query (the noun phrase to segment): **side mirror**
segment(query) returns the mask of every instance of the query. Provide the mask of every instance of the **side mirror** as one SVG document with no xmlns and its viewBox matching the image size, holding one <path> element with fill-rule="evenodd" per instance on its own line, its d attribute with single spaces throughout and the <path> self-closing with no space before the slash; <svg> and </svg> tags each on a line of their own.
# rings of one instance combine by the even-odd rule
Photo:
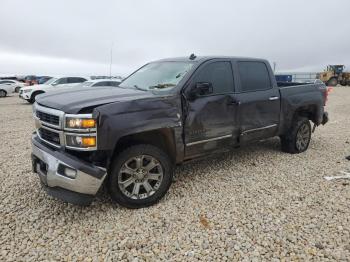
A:
<svg viewBox="0 0 350 262">
<path fill-rule="evenodd" d="M 212 83 L 206 82 L 197 82 L 193 88 L 192 89 L 190 93 L 191 99 L 193 100 L 198 97 L 208 95 L 213 93 L 213 88 Z"/>
</svg>

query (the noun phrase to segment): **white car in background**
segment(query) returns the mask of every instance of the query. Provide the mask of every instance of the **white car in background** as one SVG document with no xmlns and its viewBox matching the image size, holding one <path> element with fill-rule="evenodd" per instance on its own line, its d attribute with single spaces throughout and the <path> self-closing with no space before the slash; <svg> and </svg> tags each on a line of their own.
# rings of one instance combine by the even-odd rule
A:
<svg viewBox="0 0 350 262">
<path fill-rule="evenodd" d="M 4 85 L 8 85 L 12 87 L 13 87 L 14 91 L 15 92 L 19 92 L 19 89 L 25 86 L 26 85 L 22 82 L 16 80 L 8 79 L 2 79 L 4 80 L 0 80 L 0 86 Z"/>
<path fill-rule="evenodd" d="M 5 97 L 9 94 L 14 93 L 15 89 L 12 85 L 4 84 L 0 84 L 0 99 L 1 97 Z"/>
<path fill-rule="evenodd" d="M 121 82 L 121 80 L 117 79 L 97 79 L 95 80 L 90 80 L 85 82 L 80 85 L 80 87 L 97 87 L 102 86 L 106 87 L 107 86 L 118 87 Z"/>
<path fill-rule="evenodd" d="M 53 78 L 49 80 L 43 84 L 39 85 L 35 85 L 24 87 L 20 89 L 19 97 L 29 102 L 30 103 L 34 103 L 35 101 L 35 97 L 40 94 L 50 91 L 66 89 L 78 86 L 82 83 L 87 81 L 90 79 L 86 77 L 61 77 L 59 78 Z"/>
</svg>

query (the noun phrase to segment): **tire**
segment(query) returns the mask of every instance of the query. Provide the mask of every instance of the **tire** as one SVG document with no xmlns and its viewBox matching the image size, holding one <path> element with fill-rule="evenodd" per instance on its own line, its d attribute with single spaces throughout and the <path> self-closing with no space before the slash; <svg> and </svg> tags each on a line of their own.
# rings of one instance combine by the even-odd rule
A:
<svg viewBox="0 0 350 262">
<path fill-rule="evenodd" d="M 111 170 L 109 173 L 107 188 L 112 199 L 119 204 L 125 207 L 133 209 L 147 207 L 157 203 L 167 192 L 171 184 L 173 176 L 173 165 L 167 154 L 157 147 L 145 144 L 141 144 L 137 145 L 131 146 L 120 153 L 113 159 Z"/>
<path fill-rule="evenodd" d="M 0 90 L 0 97 L 6 97 L 7 93 L 6 91 L 2 90 Z"/>
<path fill-rule="evenodd" d="M 15 87 L 15 92 L 18 93 L 19 93 L 19 91 L 21 87 L 20 86 L 16 86 L 18 87 Z"/>
<path fill-rule="evenodd" d="M 292 154 L 301 153 L 307 150 L 309 146 L 311 139 L 311 134 L 312 132 L 310 122 L 307 118 L 303 117 L 299 117 L 293 122 L 292 126 L 288 132 L 284 135 L 280 137 L 281 139 L 281 147 L 283 152 L 291 153 Z"/>
<path fill-rule="evenodd" d="M 327 82 L 327 86 L 332 86 L 333 87 L 337 86 L 338 82 L 339 81 L 335 78 L 332 78 Z"/>
</svg>

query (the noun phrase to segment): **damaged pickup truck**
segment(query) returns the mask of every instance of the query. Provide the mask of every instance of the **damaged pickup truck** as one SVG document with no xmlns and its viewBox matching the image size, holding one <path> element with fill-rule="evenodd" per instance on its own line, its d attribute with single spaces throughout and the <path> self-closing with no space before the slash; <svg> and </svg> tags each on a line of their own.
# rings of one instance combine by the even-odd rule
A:
<svg viewBox="0 0 350 262">
<path fill-rule="evenodd" d="M 172 182 L 175 165 L 203 156 L 224 151 L 256 141 L 279 136 L 282 150 L 289 153 L 301 153 L 308 149 L 312 132 L 311 122 L 316 126 L 324 124 L 329 120 L 324 108 L 328 94 L 325 84 L 307 84 L 285 83 L 280 86 L 276 83 L 274 75 L 267 60 L 229 57 L 196 57 L 192 55 L 188 58 L 165 59 L 146 64 L 128 77 L 117 87 L 109 87 L 94 89 L 74 89 L 62 92 L 39 95 L 32 109 L 37 129 L 32 138 L 32 158 L 34 172 L 38 173 L 41 182 L 48 194 L 68 202 L 85 205 L 89 205 L 102 185 L 106 185 L 112 199 L 121 205 L 130 208 L 139 208 L 149 206 L 160 200 L 167 192 Z"/>
</svg>

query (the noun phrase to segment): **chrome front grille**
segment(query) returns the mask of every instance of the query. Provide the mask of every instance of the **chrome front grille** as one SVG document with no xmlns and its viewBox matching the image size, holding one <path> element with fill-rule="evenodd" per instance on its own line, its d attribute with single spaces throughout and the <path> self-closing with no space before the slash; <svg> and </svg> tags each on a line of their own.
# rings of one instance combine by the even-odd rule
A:
<svg viewBox="0 0 350 262">
<path fill-rule="evenodd" d="M 62 130 L 64 127 L 63 128 L 64 115 L 65 115 L 63 111 L 41 106 L 36 103 L 35 103 L 33 108 L 34 114 L 34 118 L 42 125 L 53 128 Z"/>
<path fill-rule="evenodd" d="M 59 133 L 55 132 L 45 128 L 39 128 L 37 132 L 38 132 L 40 138 L 46 141 L 47 142 L 54 144 L 56 146 L 60 146 L 61 142 L 60 136 Z"/>
<path fill-rule="evenodd" d="M 57 126 L 59 126 L 60 121 L 59 120 L 59 116 L 50 114 L 40 111 L 36 111 L 36 115 L 41 121 Z"/>
</svg>

